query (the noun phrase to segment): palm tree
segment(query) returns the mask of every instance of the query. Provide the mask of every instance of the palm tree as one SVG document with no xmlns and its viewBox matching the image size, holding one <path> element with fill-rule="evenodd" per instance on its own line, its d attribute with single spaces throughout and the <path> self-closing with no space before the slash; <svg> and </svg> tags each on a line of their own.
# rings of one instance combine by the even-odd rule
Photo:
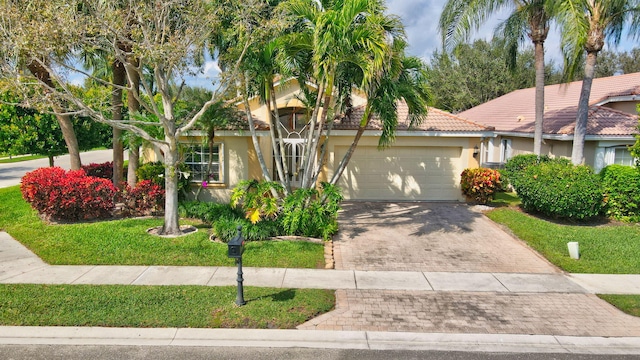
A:
<svg viewBox="0 0 640 360">
<path fill-rule="evenodd" d="M 589 100 L 598 54 L 603 48 L 606 40 L 610 40 L 614 44 L 618 44 L 625 26 L 629 26 L 628 32 L 632 34 L 640 29 L 640 3 L 636 0 L 561 0 L 558 7 L 558 20 L 562 29 L 562 48 L 565 59 L 565 75 L 570 80 L 580 64 L 580 60 L 586 50 L 586 60 L 576 120 L 571 161 L 577 165 L 584 162 L 584 143 L 588 119 L 589 105 Z"/>
<path fill-rule="evenodd" d="M 319 95 L 311 116 L 302 165 L 302 188 L 314 187 L 323 157 L 319 157 L 319 164 L 314 164 L 321 150 L 320 139 L 334 99 L 334 86 L 340 81 L 341 68 L 347 64 L 362 74 L 359 84 L 354 84 L 366 91 L 379 80 L 384 67 L 388 62 L 391 52 L 391 39 L 404 31 L 396 18 L 384 14 L 385 8 L 382 0 L 291 0 L 283 3 L 285 10 L 303 25 L 301 31 L 287 37 L 285 50 L 291 58 L 301 52 L 309 53 L 310 76 L 317 83 Z M 330 123 L 326 136 L 330 135 Z"/>
<path fill-rule="evenodd" d="M 439 24 L 445 48 L 451 49 L 468 38 L 473 27 L 477 29 L 489 16 L 506 7 L 514 10 L 507 19 L 497 27 L 496 32 L 502 32 L 506 40 L 511 56 L 508 62 L 513 66 L 518 44 L 524 41 L 525 35 L 534 43 L 536 78 L 534 146 L 534 154 L 541 155 L 544 107 L 544 43 L 547 37 L 549 28 L 549 21 L 553 14 L 555 0 L 448 0 L 442 13 Z"/>
<path fill-rule="evenodd" d="M 379 140 L 379 148 L 389 147 L 395 137 L 395 132 L 398 122 L 397 103 L 402 100 L 408 108 L 408 114 L 412 125 L 421 122 L 426 115 L 431 96 L 426 85 L 426 73 L 424 64 L 418 57 L 404 57 L 404 51 L 407 45 L 404 40 L 398 39 L 394 44 L 394 55 L 376 87 L 370 89 L 363 117 L 360 122 L 357 132 L 350 147 L 338 166 L 330 182 L 332 184 L 337 184 L 355 150 L 360 139 L 374 114 L 380 118 L 383 128 L 382 134 Z"/>
</svg>

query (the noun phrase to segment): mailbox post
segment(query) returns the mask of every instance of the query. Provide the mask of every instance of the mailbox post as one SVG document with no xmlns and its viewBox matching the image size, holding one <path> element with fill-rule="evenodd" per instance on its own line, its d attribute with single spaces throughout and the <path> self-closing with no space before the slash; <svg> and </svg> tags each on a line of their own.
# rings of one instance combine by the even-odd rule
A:
<svg viewBox="0 0 640 360">
<path fill-rule="evenodd" d="M 246 304 L 243 294 L 243 283 L 242 260 L 242 255 L 244 251 L 244 238 L 241 233 L 241 226 L 237 226 L 237 235 L 228 242 L 228 257 L 235 259 L 238 266 L 237 279 L 237 297 L 235 302 L 237 306 L 241 306 Z"/>
</svg>

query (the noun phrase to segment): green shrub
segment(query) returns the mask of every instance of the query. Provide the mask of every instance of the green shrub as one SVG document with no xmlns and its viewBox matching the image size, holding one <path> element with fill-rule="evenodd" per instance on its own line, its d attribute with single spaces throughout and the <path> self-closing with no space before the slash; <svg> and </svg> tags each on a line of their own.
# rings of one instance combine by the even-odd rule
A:
<svg viewBox="0 0 640 360">
<path fill-rule="evenodd" d="M 328 183 L 322 182 L 322 192 L 315 189 L 298 189 L 291 194 L 285 199 L 282 214 L 282 225 L 286 234 L 321 238 L 328 239 L 337 232 L 338 228 L 337 221 L 337 214 L 340 207 L 339 205 L 343 198 L 338 187 Z"/>
<path fill-rule="evenodd" d="M 230 241 L 237 233 L 237 228 L 239 225 L 242 229 L 242 234 L 247 241 L 262 241 L 281 234 L 282 233 L 282 229 L 278 220 L 271 220 L 269 219 L 263 220 L 254 224 L 247 220 L 241 217 L 235 217 L 223 216 L 215 221 L 212 226 L 213 232 L 217 238 L 226 243 Z"/>
<path fill-rule="evenodd" d="M 231 206 L 238 207 L 244 212 L 246 218 L 250 220 L 252 223 L 256 223 L 265 218 L 275 219 L 279 212 L 279 200 L 282 196 L 284 188 L 279 182 L 273 182 L 253 180 L 243 180 L 233 189 L 231 197 Z"/>
<path fill-rule="evenodd" d="M 550 217 L 580 220 L 599 216 L 603 208 L 603 197 L 601 183 L 598 175 L 594 174 L 591 168 L 584 166 L 576 166 L 564 161 L 551 161 L 529 166 L 523 171 L 516 185 L 516 190 L 526 210 L 539 212 Z"/>
<path fill-rule="evenodd" d="M 181 202 L 179 209 L 181 217 L 195 218 L 212 225 L 218 218 L 242 218 L 242 213 L 228 204 L 215 203 L 211 202 L 191 201 L 186 202 Z"/>
<path fill-rule="evenodd" d="M 157 162 L 149 162 L 142 165 L 137 169 L 136 174 L 138 181 L 149 180 L 165 189 L 165 181 L 164 177 L 165 171 L 165 164 L 157 160 Z M 188 190 L 190 186 L 190 182 L 188 178 L 190 171 L 189 167 L 185 164 L 180 164 L 179 168 L 178 187 L 179 194 L 185 194 Z"/>
<path fill-rule="evenodd" d="M 607 216 L 623 221 L 629 221 L 636 222 L 640 221 L 640 171 L 633 167 L 618 165 L 611 165 L 604 168 L 600 173 L 601 178 L 606 201 L 606 212 Z"/>
<path fill-rule="evenodd" d="M 485 168 L 476 168 L 472 169 L 465 169 L 461 175 L 461 189 L 464 195 L 476 202 L 481 204 L 485 204 L 492 200 L 495 193 L 502 190 L 501 174 L 497 170 Z"/>
<path fill-rule="evenodd" d="M 545 155 L 538 156 L 534 154 L 521 154 L 513 157 L 508 160 L 505 165 L 503 172 L 504 177 L 503 181 L 508 182 L 515 187 L 520 176 L 525 169 L 530 166 L 552 161 L 552 160 L 549 156 Z"/>
</svg>

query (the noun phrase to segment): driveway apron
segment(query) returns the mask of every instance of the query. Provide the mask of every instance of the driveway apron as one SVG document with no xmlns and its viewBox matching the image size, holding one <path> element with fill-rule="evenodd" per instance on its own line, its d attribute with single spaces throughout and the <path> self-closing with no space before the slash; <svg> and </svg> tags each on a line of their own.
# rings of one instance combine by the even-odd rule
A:
<svg viewBox="0 0 640 360">
<path fill-rule="evenodd" d="M 519 240 L 508 234 L 474 208 L 465 204 L 449 203 L 401 202 L 397 203 L 379 202 L 345 202 L 339 217 L 340 230 L 334 238 L 334 253 L 336 269 L 351 270 L 412 271 L 447 272 L 505 272 L 528 273 L 558 273 L 557 269 Z"/>
</svg>

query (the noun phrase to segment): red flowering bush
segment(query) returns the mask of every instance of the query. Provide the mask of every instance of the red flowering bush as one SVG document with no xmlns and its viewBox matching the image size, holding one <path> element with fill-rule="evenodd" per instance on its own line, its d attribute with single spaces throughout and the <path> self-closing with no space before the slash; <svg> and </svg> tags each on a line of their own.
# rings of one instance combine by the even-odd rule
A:
<svg viewBox="0 0 640 360">
<path fill-rule="evenodd" d="M 497 170 L 485 168 L 477 168 L 473 169 L 465 169 L 461 175 L 461 189 L 464 195 L 476 202 L 481 204 L 485 204 L 492 200 L 495 192 L 502 190 L 501 174 Z"/>
<path fill-rule="evenodd" d="M 136 184 L 135 188 L 131 188 L 127 183 L 122 183 L 120 187 L 120 192 L 118 196 L 118 202 L 122 202 L 122 214 L 125 216 L 137 216 L 148 215 L 156 211 L 162 210 L 164 206 L 164 198 L 165 192 L 159 185 L 155 184 L 150 180 L 144 180 Z"/>
<path fill-rule="evenodd" d="M 84 170 L 68 171 L 56 167 L 52 168 L 41 168 L 28 173 L 22 178 L 21 189 L 24 199 L 41 214 L 55 220 L 69 221 L 86 220 L 111 217 L 114 206 L 113 200 L 117 190 L 109 180 L 87 176 Z"/>
<path fill-rule="evenodd" d="M 113 177 L 113 162 L 106 162 L 104 163 L 92 163 L 88 165 L 83 165 L 82 168 L 85 172 L 87 176 L 91 176 L 111 180 Z"/>
</svg>

